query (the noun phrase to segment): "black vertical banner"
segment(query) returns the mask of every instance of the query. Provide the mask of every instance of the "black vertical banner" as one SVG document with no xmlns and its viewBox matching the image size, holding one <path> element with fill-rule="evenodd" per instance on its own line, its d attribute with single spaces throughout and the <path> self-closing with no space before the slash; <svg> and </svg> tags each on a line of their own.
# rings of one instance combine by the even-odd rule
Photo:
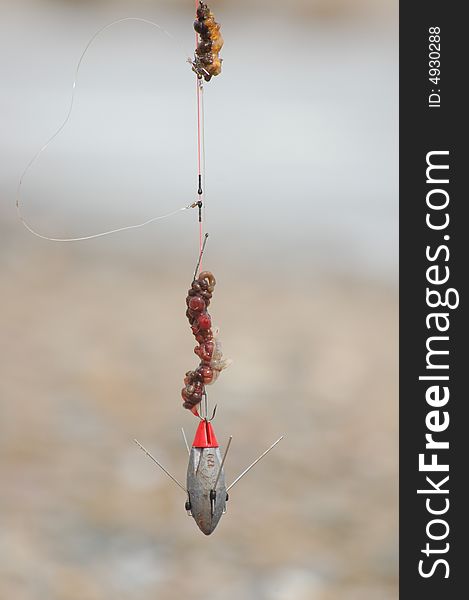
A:
<svg viewBox="0 0 469 600">
<path fill-rule="evenodd" d="M 466 417 L 469 399 L 465 383 L 469 370 L 466 281 L 469 276 L 469 195 L 465 185 L 469 178 L 467 142 L 467 102 L 464 91 L 469 85 L 468 24 L 463 17 L 464 3 L 428 0 L 424 2 L 401 2 L 400 13 L 400 393 L 400 600 L 449 600 L 469 597 L 468 576 L 467 524 L 469 477 L 469 422 Z"/>
</svg>

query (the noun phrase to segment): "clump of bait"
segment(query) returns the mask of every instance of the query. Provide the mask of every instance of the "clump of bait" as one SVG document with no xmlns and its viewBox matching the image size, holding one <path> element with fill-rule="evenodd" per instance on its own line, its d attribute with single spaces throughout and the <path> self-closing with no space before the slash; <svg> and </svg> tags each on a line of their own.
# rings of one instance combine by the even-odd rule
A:
<svg viewBox="0 0 469 600">
<path fill-rule="evenodd" d="M 195 56 L 193 64 L 193 70 L 201 80 L 202 76 L 208 82 L 212 77 L 221 74 L 222 60 L 219 56 L 219 52 L 223 46 L 224 42 L 220 32 L 220 25 L 215 21 L 214 16 L 209 7 L 200 0 L 197 10 L 197 19 L 194 23 L 194 29 L 199 34 L 200 39 L 195 52 Z"/>
<path fill-rule="evenodd" d="M 198 343 L 194 351 L 200 359 L 200 365 L 196 370 L 187 372 L 184 381 L 185 386 L 182 390 L 183 407 L 192 410 L 201 402 L 205 392 L 205 386 L 213 383 L 218 377 L 220 372 L 232 362 L 223 358 L 221 343 L 218 338 L 218 329 L 212 330 L 211 317 L 207 311 L 216 283 L 215 278 L 211 272 L 204 270 L 192 283 L 186 299 L 187 308 L 186 315 L 188 319 L 193 333 Z"/>
</svg>

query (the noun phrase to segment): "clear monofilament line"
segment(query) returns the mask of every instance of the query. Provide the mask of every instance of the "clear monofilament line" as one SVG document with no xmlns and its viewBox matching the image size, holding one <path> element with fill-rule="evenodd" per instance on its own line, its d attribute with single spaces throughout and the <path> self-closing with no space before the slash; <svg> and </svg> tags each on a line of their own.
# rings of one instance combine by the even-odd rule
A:
<svg viewBox="0 0 469 600">
<path fill-rule="evenodd" d="M 20 221 L 28 231 L 37 237 L 48 241 L 57 242 L 78 242 L 97 238 L 137 228 L 143 227 L 156 221 L 168 218 L 180 212 L 192 207 L 192 205 L 183 206 L 168 213 L 150 218 L 142 222 L 135 224 L 121 227 L 93 234 L 75 237 L 56 237 L 48 236 L 37 231 L 25 218 L 22 208 L 23 204 L 21 194 L 25 177 L 36 161 L 52 142 L 62 131 L 69 121 L 71 117 L 74 105 L 79 72 L 86 54 L 93 43 L 102 33 L 116 24 L 128 21 L 133 21 L 145 23 L 155 27 L 174 42 L 178 42 L 175 37 L 157 23 L 150 20 L 138 17 L 127 17 L 113 21 L 105 25 L 95 32 L 86 45 L 78 61 L 75 71 L 69 106 L 65 118 L 53 135 L 47 141 L 36 153 L 28 163 L 20 177 L 17 188 L 16 197 L 16 205 L 17 215 Z"/>
<path fill-rule="evenodd" d="M 18 207 L 18 217 L 26 229 L 35 236 L 41 239 L 53 242 L 79 242 L 98 238 L 133 229 L 141 228 L 154 222 L 168 218 L 180 212 L 191 208 L 193 206 L 190 205 L 182 207 L 171 212 L 155 217 L 149 219 L 143 222 L 118 228 L 95 234 L 73 238 L 57 238 L 44 235 L 33 229 L 23 217 Z"/>
</svg>

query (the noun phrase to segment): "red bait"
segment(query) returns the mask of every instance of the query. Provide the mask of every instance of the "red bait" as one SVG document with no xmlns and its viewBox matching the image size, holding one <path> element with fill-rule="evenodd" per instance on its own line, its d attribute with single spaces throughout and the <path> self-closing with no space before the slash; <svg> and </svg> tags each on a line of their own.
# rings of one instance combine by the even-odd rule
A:
<svg viewBox="0 0 469 600">
<path fill-rule="evenodd" d="M 197 414 L 197 406 L 201 401 L 205 393 L 205 386 L 213 383 L 217 379 L 220 372 L 232 362 L 223 358 L 220 342 L 218 338 L 218 328 L 213 333 L 211 318 L 207 310 L 216 284 L 215 278 L 211 272 L 205 270 L 193 281 L 186 299 L 187 308 L 186 315 L 188 319 L 193 333 L 198 343 L 194 351 L 200 359 L 200 365 L 196 370 L 187 372 L 184 381 L 185 386 L 182 390 L 183 406 Z"/>
</svg>

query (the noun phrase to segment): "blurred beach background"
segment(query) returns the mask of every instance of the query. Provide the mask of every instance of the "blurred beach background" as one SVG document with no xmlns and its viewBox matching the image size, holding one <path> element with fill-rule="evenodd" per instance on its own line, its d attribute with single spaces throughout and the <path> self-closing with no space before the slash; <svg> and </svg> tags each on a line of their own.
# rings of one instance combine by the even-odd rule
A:
<svg viewBox="0 0 469 600">
<path fill-rule="evenodd" d="M 203 266 L 213 271 L 218 281 L 210 311 L 220 330 L 225 353 L 235 361 L 210 390 L 210 405 L 219 404 L 214 426 L 221 445 L 234 436 L 225 471 L 230 482 L 282 433 L 286 436 L 279 446 L 231 491 L 228 511 L 211 537 L 204 537 L 184 511 L 185 496 L 131 441 L 136 437 L 179 478 L 184 480 L 187 458 L 180 427 L 192 438 L 197 421 L 181 407 L 180 392 L 184 373 L 198 364 L 185 314 L 185 298 L 197 256 L 198 230 L 195 211 L 185 211 L 141 229 L 80 243 L 60 244 L 36 239 L 21 226 L 15 212 L 16 185 L 25 166 L 66 117 L 76 63 L 91 35 L 108 22 L 132 15 L 158 22 L 171 36 L 141 22 L 122 22 L 107 30 L 92 45 L 83 62 L 71 121 L 26 174 L 22 191 L 25 218 L 37 229 L 48 236 L 81 236 L 142 221 L 189 204 L 196 199 L 196 125 L 194 77 L 186 60 L 194 48 L 192 0 L 145 1 L 0 0 L 0 598 L 19 600 L 387 600 L 397 599 L 397 4 L 388 0 L 213 0 L 211 5 L 225 38 L 223 74 L 205 85 L 206 135 L 206 225 L 210 235 Z"/>
</svg>

